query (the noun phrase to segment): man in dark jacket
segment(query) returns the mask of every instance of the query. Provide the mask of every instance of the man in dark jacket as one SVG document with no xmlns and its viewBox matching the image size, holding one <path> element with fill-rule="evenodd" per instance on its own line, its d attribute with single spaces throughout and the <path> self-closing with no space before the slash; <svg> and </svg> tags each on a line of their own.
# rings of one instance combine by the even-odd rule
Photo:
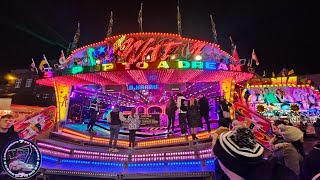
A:
<svg viewBox="0 0 320 180">
<path fill-rule="evenodd" d="M 200 109 L 199 107 L 200 111 L 201 118 L 202 120 L 202 116 L 205 120 L 207 125 L 207 129 L 210 134 L 211 129 L 209 119 L 209 113 L 210 109 L 208 99 L 203 95 L 205 94 L 201 94 L 200 97 L 199 101 Z M 203 128 L 203 125 L 201 120 L 201 128 Z"/>
<path fill-rule="evenodd" d="M 91 132 L 95 131 L 93 130 L 93 126 L 94 126 L 97 120 L 97 114 L 99 113 L 100 109 L 100 102 L 97 96 L 97 95 L 96 93 L 92 99 L 91 98 L 90 105 L 90 120 L 87 126 L 87 130 Z"/>
<path fill-rule="evenodd" d="M 4 150 L 4 149 L 8 143 L 14 140 L 19 138 L 18 133 L 15 132 L 13 126 L 14 121 L 12 115 L 8 114 L 9 115 L 5 115 L 1 117 L 0 118 L 0 153 L 2 158 L 2 154 Z M 0 173 L 3 171 L 2 166 L 1 164 L 0 167 Z"/>
</svg>

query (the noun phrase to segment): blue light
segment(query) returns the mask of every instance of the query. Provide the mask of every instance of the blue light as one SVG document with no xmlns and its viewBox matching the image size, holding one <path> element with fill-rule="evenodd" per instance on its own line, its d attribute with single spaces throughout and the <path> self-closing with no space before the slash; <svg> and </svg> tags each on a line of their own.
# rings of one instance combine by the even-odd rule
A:
<svg viewBox="0 0 320 180">
<path fill-rule="evenodd" d="M 105 46 L 101 46 L 98 50 L 99 54 L 101 54 L 105 53 L 105 49 L 106 47 Z"/>
<path fill-rule="evenodd" d="M 49 160 L 56 162 L 58 162 L 58 159 L 50 156 L 44 155 L 42 155 L 42 159 Z"/>
<path fill-rule="evenodd" d="M 147 84 L 143 85 L 135 84 L 136 85 L 131 84 L 127 86 L 127 90 L 155 90 L 159 89 L 159 85 L 157 84 Z"/>
</svg>

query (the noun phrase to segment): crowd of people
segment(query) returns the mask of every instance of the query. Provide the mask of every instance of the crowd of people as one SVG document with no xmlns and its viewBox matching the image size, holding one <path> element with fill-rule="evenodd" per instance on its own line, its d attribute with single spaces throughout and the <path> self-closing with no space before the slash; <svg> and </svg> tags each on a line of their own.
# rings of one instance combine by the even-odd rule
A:
<svg viewBox="0 0 320 180">
<path fill-rule="evenodd" d="M 245 123 L 240 122 L 236 120 L 231 121 L 230 116 L 229 107 L 233 105 L 221 97 L 220 102 L 218 127 L 211 136 L 213 153 L 215 158 L 215 179 L 224 179 L 239 180 L 245 179 L 249 180 L 254 179 L 270 180 L 277 179 L 287 179 L 314 180 L 320 177 L 320 140 L 309 153 L 306 153 L 304 149 L 304 142 L 305 134 L 303 124 L 299 127 L 295 127 L 286 120 L 276 120 L 272 125 L 272 130 L 274 137 L 270 140 L 271 154 L 267 157 L 265 156 L 267 151 L 263 146 L 258 143 L 251 129 L 247 128 Z M 174 134 L 174 123 L 177 110 L 178 115 L 180 130 L 183 136 L 187 135 L 189 130 L 191 137 L 196 141 L 197 128 L 203 128 L 202 118 L 204 118 L 209 134 L 211 131 L 209 117 L 209 104 L 207 99 L 202 93 L 198 101 L 194 95 L 187 100 L 181 93 L 178 93 L 176 103 L 173 97 L 170 97 L 166 106 L 166 113 L 168 116 L 168 134 Z M 117 145 L 118 137 L 122 122 L 127 122 L 129 131 L 129 147 L 134 151 L 136 131 L 139 129 L 141 122 L 135 108 L 133 108 L 127 119 L 120 110 L 119 105 L 115 105 L 107 118 L 110 125 L 110 131 L 109 152 L 119 152 Z M 0 117 L 0 152 L 12 140 L 19 138 L 13 127 L 14 120 L 12 115 L 8 114 Z M 99 108 L 95 99 L 90 106 L 91 118 L 88 127 L 88 131 L 93 131 L 92 128 L 95 122 L 96 114 Z M 315 127 L 317 136 L 320 139 L 320 118 L 312 125 Z"/>
<path fill-rule="evenodd" d="M 304 133 L 298 128 L 291 125 L 286 121 L 282 120 L 275 121 L 272 125 L 272 130 L 275 136 L 270 140 L 271 154 L 266 158 L 267 151 L 257 141 L 252 131 L 243 124 L 236 120 L 234 120 L 229 128 L 222 126 L 218 128 L 212 136 L 213 153 L 216 159 L 216 172 L 215 170 L 216 179 L 229 179 L 233 180 L 248 179 L 284 180 L 286 179 L 315 180 L 320 177 L 320 141 L 313 147 L 312 151 L 306 154 L 303 146 L 304 140 Z"/>
</svg>

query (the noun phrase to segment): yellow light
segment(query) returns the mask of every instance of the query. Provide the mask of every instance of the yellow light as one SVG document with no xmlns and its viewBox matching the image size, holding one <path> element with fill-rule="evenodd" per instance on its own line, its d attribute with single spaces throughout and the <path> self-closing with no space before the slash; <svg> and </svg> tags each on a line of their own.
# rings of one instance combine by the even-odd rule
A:
<svg viewBox="0 0 320 180">
<path fill-rule="evenodd" d="M 170 59 L 171 57 L 171 60 L 175 60 L 176 58 L 176 56 L 175 55 L 171 55 Z"/>
<path fill-rule="evenodd" d="M 202 58 L 202 56 L 200 55 L 196 55 L 195 58 L 195 60 L 201 60 Z"/>
<path fill-rule="evenodd" d="M 145 59 L 146 57 L 146 60 L 150 61 L 148 60 L 151 60 L 151 56 L 150 55 L 146 55 Z"/>
<path fill-rule="evenodd" d="M 13 81 L 17 79 L 14 75 L 11 74 L 7 74 L 5 77 L 5 79 L 9 81 Z"/>
</svg>

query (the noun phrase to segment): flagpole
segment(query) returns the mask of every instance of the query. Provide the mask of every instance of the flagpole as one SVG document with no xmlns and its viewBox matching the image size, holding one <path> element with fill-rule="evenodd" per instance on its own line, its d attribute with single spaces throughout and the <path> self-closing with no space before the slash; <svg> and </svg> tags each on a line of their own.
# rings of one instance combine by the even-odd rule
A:
<svg viewBox="0 0 320 180">
<path fill-rule="evenodd" d="M 211 22 L 213 35 L 214 37 L 214 43 L 217 43 L 217 36 L 216 27 L 215 29 L 216 25 L 215 23 L 214 23 L 212 15 L 210 15 Z"/>
<path fill-rule="evenodd" d="M 232 54 L 235 48 L 235 45 L 233 41 L 231 36 L 229 36 L 229 37 L 231 44 L 231 52 Z"/>
<path fill-rule="evenodd" d="M 179 5 L 179 0 L 178 0 L 177 9 L 177 19 L 178 33 L 180 36 L 182 34 L 181 19 L 181 17 Z"/>
<path fill-rule="evenodd" d="M 141 3 L 141 4 L 138 16 L 138 20 L 140 31 L 141 32 L 143 32 L 143 26 L 142 13 L 143 3 Z"/>
<path fill-rule="evenodd" d="M 108 26 L 107 37 L 110 37 L 112 35 L 113 21 L 113 12 L 111 11 L 109 22 Z"/>
<path fill-rule="evenodd" d="M 51 68 L 51 67 L 48 61 L 47 60 L 46 56 L 45 55 L 44 53 L 43 56 L 45 60 L 48 65 L 49 68 Z"/>
<path fill-rule="evenodd" d="M 34 65 L 33 68 L 35 68 L 37 74 L 38 74 L 38 70 L 36 66 L 35 67 L 35 63 L 32 57 L 32 64 Z"/>
</svg>

